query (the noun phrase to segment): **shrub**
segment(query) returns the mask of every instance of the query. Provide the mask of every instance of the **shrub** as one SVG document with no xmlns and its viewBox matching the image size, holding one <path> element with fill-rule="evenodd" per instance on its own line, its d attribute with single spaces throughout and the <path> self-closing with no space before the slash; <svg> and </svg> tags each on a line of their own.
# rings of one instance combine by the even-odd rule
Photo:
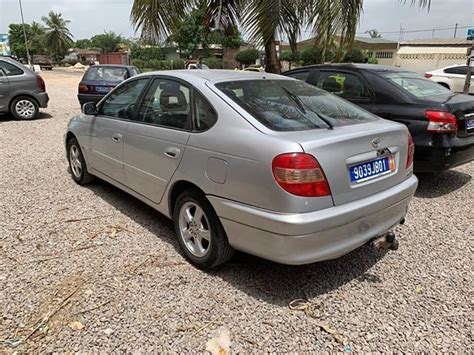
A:
<svg viewBox="0 0 474 355">
<path fill-rule="evenodd" d="M 207 65 L 210 69 L 223 69 L 223 60 L 221 59 L 210 57 L 208 58 L 204 58 L 202 62 Z"/>
<path fill-rule="evenodd" d="M 304 49 L 301 53 L 300 58 L 301 63 L 303 66 L 315 64 L 319 64 L 321 61 L 321 51 L 318 47 L 314 46 L 310 47 L 308 47 Z"/>
<path fill-rule="evenodd" d="M 235 58 L 235 60 L 245 65 L 255 64 L 255 61 L 260 58 L 260 53 L 257 49 L 251 48 L 249 49 L 243 50 L 236 53 Z"/>
<path fill-rule="evenodd" d="M 154 59 L 146 61 L 144 60 L 136 59 L 131 63 L 138 67 L 142 71 L 168 70 L 179 69 L 184 69 L 184 61 L 180 59 L 174 60 L 164 60 Z"/>
<path fill-rule="evenodd" d="M 369 64 L 377 64 L 379 63 L 377 58 L 372 56 L 372 57 L 369 58 L 368 61 Z"/>
<path fill-rule="evenodd" d="M 348 63 L 364 63 L 366 58 L 364 54 L 361 49 L 356 48 L 354 48 L 347 52 L 346 52 L 343 58 L 343 62 Z"/>
</svg>

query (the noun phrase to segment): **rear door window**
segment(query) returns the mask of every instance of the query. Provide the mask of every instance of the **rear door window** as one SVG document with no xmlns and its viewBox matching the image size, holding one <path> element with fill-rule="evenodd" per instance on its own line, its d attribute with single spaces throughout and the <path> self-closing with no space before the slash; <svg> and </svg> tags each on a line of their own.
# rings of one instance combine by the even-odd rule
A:
<svg viewBox="0 0 474 355">
<path fill-rule="evenodd" d="M 451 74 L 466 75 L 468 67 L 466 66 L 459 66 L 455 67 L 444 69 L 444 73 Z"/>
<path fill-rule="evenodd" d="M 310 71 L 297 71 L 299 72 L 295 72 L 287 74 L 286 76 L 303 81 L 306 81 L 310 73 Z"/>
<path fill-rule="evenodd" d="M 262 79 L 258 80 L 243 80 L 218 83 L 216 87 L 266 127 L 276 131 L 291 131 L 304 130 L 342 126 L 377 120 L 378 118 L 370 113 L 348 102 L 304 82 L 292 80 L 271 80 Z"/>
<path fill-rule="evenodd" d="M 25 72 L 23 70 L 16 66 L 10 63 L 4 61 L 0 61 L 0 68 L 2 69 L 6 76 L 14 76 L 21 75 Z"/>
<path fill-rule="evenodd" d="M 370 99 L 370 92 L 364 83 L 357 75 L 350 73 L 334 71 L 321 71 L 316 81 L 316 86 L 326 91 L 350 100 L 365 99 Z"/>
<path fill-rule="evenodd" d="M 126 68 L 112 67 L 91 66 L 88 70 L 84 76 L 83 80 L 90 81 L 95 81 L 116 82 L 120 82 L 128 78 L 127 70 Z"/>
</svg>

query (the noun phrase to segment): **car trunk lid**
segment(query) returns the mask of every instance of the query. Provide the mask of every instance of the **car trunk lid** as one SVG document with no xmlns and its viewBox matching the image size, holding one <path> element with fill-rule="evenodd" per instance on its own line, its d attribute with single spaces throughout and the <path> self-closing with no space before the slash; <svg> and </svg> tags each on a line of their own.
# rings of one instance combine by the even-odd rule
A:
<svg viewBox="0 0 474 355">
<path fill-rule="evenodd" d="M 457 136 L 462 138 L 474 135 L 474 98 L 468 95 L 455 94 L 449 97 L 444 103 L 448 110 L 456 116 L 458 121 L 458 129 Z"/>
<path fill-rule="evenodd" d="M 324 129 L 285 133 L 289 138 L 293 137 L 302 147 L 305 152 L 313 155 L 319 162 L 328 180 L 334 204 L 339 205 L 366 197 L 387 189 L 404 181 L 412 172 L 406 169 L 408 142 L 408 132 L 405 126 L 383 120 L 378 120 L 368 123 L 336 127 L 330 131 Z"/>
</svg>

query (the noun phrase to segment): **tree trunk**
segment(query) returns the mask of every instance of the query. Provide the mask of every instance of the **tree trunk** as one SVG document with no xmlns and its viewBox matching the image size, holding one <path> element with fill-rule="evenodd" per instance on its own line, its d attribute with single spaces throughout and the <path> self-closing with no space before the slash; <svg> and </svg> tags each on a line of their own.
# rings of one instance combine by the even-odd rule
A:
<svg viewBox="0 0 474 355">
<path fill-rule="evenodd" d="M 266 72 L 279 74 L 281 71 L 281 66 L 277 56 L 275 39 L 273 36 L 265 42 L 266 67 Z"/>
</svg>

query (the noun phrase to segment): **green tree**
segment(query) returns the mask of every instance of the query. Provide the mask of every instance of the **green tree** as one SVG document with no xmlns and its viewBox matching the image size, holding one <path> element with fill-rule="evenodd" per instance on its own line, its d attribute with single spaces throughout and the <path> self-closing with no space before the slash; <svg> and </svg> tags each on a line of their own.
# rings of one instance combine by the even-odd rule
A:
<svg viewBox="0 0 474 355">
<path fill-rule="evenodd" d="M 291 50 L 286 50 L 281 53 L 280 58 L 281 61 L 285 61 L 289 63 L 289 68 L 290 70 L 293 63 L 297 63 L 299 60 L 299 55 L 298 51 L 296 57 L 294 54 Z"/>
<path fill-rule="evenodd" d="M 260 59 L 260 53 L 257 49 L 251 48 L 243 50 L 242 50 L 236 53 L 235 58 L 235 60 L 245 65 L 255 64 L 255 62 L 259 57 Z"/>
<path fill-rule="evenodd" d="M 29 50 L 31 55 L 40 54 L 46 54 L 45 47 L 45 29 L 43 25 L 34 21 L 31 24 L 30 29 Z"/>
<path fill-rule="evenodd" d="M 44 39 L 45 37 L 45 45 L 47 49 L 51 54 L 54 58 L 57 63 L 59 63 L 61 59 L 67 52 L 67 51 L 73 43 L 73 36 L 69 30 L 67 26 L 71 21 L 63 19 L 63 18 L 61 13 L 56 13 L 51 10 L 47 16 L 42 17 L 42 21 L 46 24 Z"/>
<path fill-rule="evenodd" d="M 23 28 L 21 24 L 15 24 L 13 23 L 9 25 L 9 38 L 11 50 L 14 55 L 19 58 L 27 59 L 27 55 L 24 36 L 23 32 Z M 25 24 L 25 29 L 27 34 L 27 38 L 31 38 L 31 27 L 29 24 Z"/>
<path fill-rule="evenodd" d="M 111 52 L 115 52 L 119 50 L 120 46 L 124 41 L 124 39 L 121 35 L 117 35 L 115 32 L 109 31 L 102 34 L 97 35 L 93 36 L 90 40 L 92 48 L 100 48 L 103 52 L 107 53 Z"/>
<path fill-rule="evenodd" d="M 78 41 L 77 39 L 73 45 L 74 48 L 82 48 L 80 49 L 93 48 L 92 43 L 90 39 L 79 39 Z"/>
<path fill-rule="evenodd" d="M 361 49 L 357 48 L 354 48 L 345 53 L 345 54 L 342 61 L 346 63 L 362 63 L 366 62 L 366 57 Z"/>
<path fill-rule="evenodd" d="M 312 47 L 306 47 L 306 48 L 302 50 L 300 57 L 301 63 L 303 66 L 308 65 L 317 64 L 321 62 L 321 49 L 315 46 L 310 46 Z"/>
</svg>

